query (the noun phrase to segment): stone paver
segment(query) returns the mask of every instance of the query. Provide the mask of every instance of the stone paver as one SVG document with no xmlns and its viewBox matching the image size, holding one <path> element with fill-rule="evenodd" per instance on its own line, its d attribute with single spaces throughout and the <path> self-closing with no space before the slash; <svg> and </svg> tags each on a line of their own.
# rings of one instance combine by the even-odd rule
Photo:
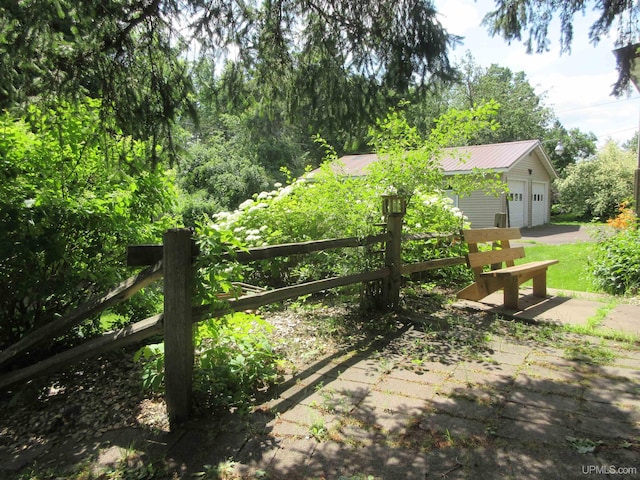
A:
<svg viewBox="0 0 640 480">
<path fill-rule="evenodd" d="M 298 479 L 361 479 L 370 475 L 377 480 L 434 479 L 574 479 L 617 478 L 640 479 L 640 345 L 597 340 L 593 346 L 614 352 L 612 361 L 604 366 L 566 358 L 564 345 L 542 347 L 534 342 L 524 344 L 493 334 L 486 354 L 465 356 L 453 351 L 439 361 L 431 357 L 414 366 L 399 354 L 350 354 L 328 357 L 279 386 L 277 395 L 263 404 L 250 427 L 222 432 L 214 441 L 218 448 L 211 447 L 205 425 L 193 425 L 175 441 L 167 442 L 166 455 L 184 466 L 184 478 L 202 470 L 202 465 L 230 461 L 241 478 Z M 568 299 L 529 306 L 514 315 L 535 322 L 556 314 L 552 321 L 583 325 L 601 305 L 598 301 Z M 627 469 L 623 475 L 609 475 L 601 467 L 613 465 Z M 581 453 L 577 446 L 593 444 L 595 450 Z M 640 320 L 640 305 L 630 313 Z M 420 336 L 413 330 L 412 341 Z"/>
<path fill-rule="evenodd" d="M 640 335 L 640 318 L 638 314 L 639 309 L 638 305 L 623 304 L 615 307 L 614 310 L 607 315 L 602 324 L 602 328 L 638 335 Z"/>
<path fill-rule="evenodd" d="M 615 352 L 613 363 L 604 366 L 588 364 L 566 357 L 564 348 L 544 347 L 531 342 L 525 346 L 497 336 L 491 339 L 489 354 L 484 359 L 452 362 L 431 360 L 411 368 L 402 367 L 402 358 L 349 358 L 344 366 L 335 361 L 322 369 L 323 378 L 308 377 L 305 383 L 314 383 L 316 390 L 298 396 L 302 405 L 292 406 L 273 427 L 273 432 L 285 439 L 304 436 L 311 417 L 301 406 L 317 411 L 330 400 L 342 400 L 345 407 L 329 409 L 334 416 L 326 419 L 330 432 L 326 439 L 304 449 L 306 458 L 300 451 L 284 454 L 282 442 L 268 471 L 276 477 L 320 479 L 363 478 L 369 475 L 376 479 L 492 478 L 496 479 L 581 478 L 612 478 L 595 467 L 614 464 L 628 469 L 622 478 L 640 478 L 640 386 L 640 353 L 627 345 L 610 342 L 601 345 Z M 550 307 L 543 317 L 557 315 L 553 322 L 581 324 L 602 305 L 581 301 L 577 309 L 565 299 Z M 575 445 L 590 441 L 599 446 L 594 452 L 580 453 Z M 541 305 L 520 312 L 539 322 Z"/>
</svg>

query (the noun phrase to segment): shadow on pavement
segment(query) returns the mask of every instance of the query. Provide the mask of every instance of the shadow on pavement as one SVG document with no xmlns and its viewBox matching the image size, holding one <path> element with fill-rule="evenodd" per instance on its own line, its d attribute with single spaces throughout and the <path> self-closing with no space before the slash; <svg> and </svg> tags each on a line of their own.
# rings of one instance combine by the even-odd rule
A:
<svg viewBox="0 0 640 480">
<path fill-rule="evenodd" d="M 631 345 L 564 337 L 550 326 L 536 327 L 496 319 L 493 315 L 452 310 L 443 315 L 407 314 L 389 335 L 364 341 L 350 349 L 327 357 L 291 377 L 247 417 L 203 410 L 179 432 L 171 434 L 145 429 L 126 429 L 105 433 L 101 438 L 67 442 L 67 456 L 87 457 L 107 448 L 135 451 L 142 458 L 165 458 L 173 478 L 211 478 L 215 469 L 224 478 L 315 479 L 367 478 L 394 479 L 476 479 L 605 478 L 640 478 L 640 398 L 640 351 Z M 46 450 L 60 445 L 44 439 Z M 104 371 L 97 381 L 108 378 Z"/>
<path fill-rule="evenodd" d="M 457 478 L 579 479 L 587 478 L 640 478 L 638 470 L 640 410 L 638 395 L 640 354 L 610 346 L 588 345 L 575 348 L 568 344 L 550 344 L 534 339 L 515 341 L 497 334 L 485 323 L 472 319 L 466 325 L 459 317 L 434 336 L 433 322 L 402 327 L 401 334 L 341 358 L 334 357 L 309 368 L 289 384 L 280 397 L 266 404 L 269 413 L 255 428 L 259 435 L 250 436 L 234 458 L 234 471 L 244 478 L 320 479 L 361 478 L 406 479 Z M 593 364 L 589 359 L 589 348 L 615 351 L 606 365 Z M 228 442 L 228 436 L 222 433 L 213 444 Z M 567 353 L 581 351 L 586 348 L 585 358 Z"/>
</svg>

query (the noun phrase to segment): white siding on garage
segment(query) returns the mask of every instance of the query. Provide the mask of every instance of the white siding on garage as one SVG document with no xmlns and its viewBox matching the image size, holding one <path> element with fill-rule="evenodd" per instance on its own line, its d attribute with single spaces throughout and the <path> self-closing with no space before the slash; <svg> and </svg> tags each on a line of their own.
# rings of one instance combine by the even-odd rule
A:
<svg viewBox="0 0 640 480">
<path fill-rule="evenodd" d="M 549 172 L 544 168 L 538 156 L 533 152 L 518 160 L 509 170 L 507 174 L 509 178 L 518 178 L 522 179 L 526 178 L 533 181 L 550 182 L 550 177 Z"/>
<path fill-rule="evenodd" d="M 496 197 L 492 195 L 488 195 L 480 191 L 475 191 L 469 196 L 459 197 L 458 202 L 458 206 L 471 223 L 471 228 L 485 228 L 494 227 L 495 217 L 496 213 L 504 212 L 502 197 Z"/>
</svg>

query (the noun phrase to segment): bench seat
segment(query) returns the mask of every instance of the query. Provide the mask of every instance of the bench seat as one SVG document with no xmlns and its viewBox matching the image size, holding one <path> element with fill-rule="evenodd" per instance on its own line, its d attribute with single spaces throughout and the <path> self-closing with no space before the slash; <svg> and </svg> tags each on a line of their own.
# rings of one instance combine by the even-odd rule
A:
<svg viewBox="0 0 640 480">
<path fill-rule="evenodd" d="M 515 265 L 514 260 L 524 258 L 525 254 L 523 246 L 511 248 L 509 241 L 521 238 L 520 230 L 516 228 L 492 228 L 488 229 L 478 229 L 464 230 L 463 235 L 469 247 L 469 252 L 467 256 L 467 263 L 474 273 L 475 282 L 459 292 L 456 297 L 460 298 L 477 301 L 498 290 L 504 290 L 504 304 L 506 308 L 517 310 L 519 285 L 529 280 L 533 280 L 533 295 L 539 297 L 546 297 L 546 278 L 547 268 L 560 262 L 556 260 L 545 260 Z M 491 243 L 491 250 L 480 251 L 478 244 Z"/>
</svg>

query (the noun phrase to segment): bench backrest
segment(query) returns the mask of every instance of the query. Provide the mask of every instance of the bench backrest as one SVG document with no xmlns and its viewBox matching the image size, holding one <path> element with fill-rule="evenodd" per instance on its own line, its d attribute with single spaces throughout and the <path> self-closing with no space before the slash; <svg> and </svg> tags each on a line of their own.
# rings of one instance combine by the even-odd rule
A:
<svg viewBox="0 0 640 480">
<path fill-rule="evenodd" d="M 482 267 L 490 265 L 492 269 L 497 269 L 502 268 L 503 261 L 508 266 L 513 266 L 516 259 L 525 258 L 524 247 L 517 247 L 511 248 L 509 241 L 522 238 L 519 228 L 483 228 L 476 229 L 463 230 L 464 239 L 469 248 L 469 253 L 467 257 L 468 266 L 473 269 L 475 274 L 478 275 L 482 272 Z M 491 244 L 492 249 L 488 251 L 479 251 L 478 244 L 488 243 Z"/>
</svg>

